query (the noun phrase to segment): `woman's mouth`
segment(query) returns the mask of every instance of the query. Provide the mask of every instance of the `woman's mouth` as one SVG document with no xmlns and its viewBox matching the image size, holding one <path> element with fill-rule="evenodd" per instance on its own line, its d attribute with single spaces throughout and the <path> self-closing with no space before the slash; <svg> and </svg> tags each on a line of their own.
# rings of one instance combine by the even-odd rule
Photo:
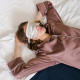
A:
<svg viewBox="0 0 80 80">
<path fill-rule="evenodd" d="M 42 28 L 41 26 L 40 31 L 41 33 Z"/>
</svg>

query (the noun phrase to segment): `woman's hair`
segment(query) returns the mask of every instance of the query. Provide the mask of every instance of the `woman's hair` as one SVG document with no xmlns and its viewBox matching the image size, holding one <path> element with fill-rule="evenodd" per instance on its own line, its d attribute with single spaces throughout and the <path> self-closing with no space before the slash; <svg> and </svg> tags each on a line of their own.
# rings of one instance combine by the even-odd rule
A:
<svg viewBox="0 0 80 80">
<path fill-rule="evenodd" d="M 17 36 L 20 41 L 26 44 L 28 44 L 28 46 L 27 47 L 32 50 L 37 50 L 38 48 L 37 49 L 37 44 L 39 44 L 43 41 L 40 41 L 40 39 L 36 40 L 30 39 L 30 43 L 28 43 L 28 38 L 27 38 L 25 33 L 24 32 L 24 28 L 23 28 L 26 23 L 28 23 L 27 20 L 26 22 L 22 22 L 18 27 L 18 29 L 16 33 Z M 39 21 L 36 21 L 36 23 L 41 23 L 39 25 L 43 27 L 44 23 L 43 25 L 43 22 Z"/>
</svg>

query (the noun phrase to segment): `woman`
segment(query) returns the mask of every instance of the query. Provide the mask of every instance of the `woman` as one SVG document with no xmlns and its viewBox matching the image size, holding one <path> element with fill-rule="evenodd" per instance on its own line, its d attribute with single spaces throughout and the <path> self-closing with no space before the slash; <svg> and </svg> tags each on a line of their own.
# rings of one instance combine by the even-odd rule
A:
<svg viewBox="0 0 80 80">
<path fill-rule="evenodd" d="M 16 42 L 15 53 L 14 57 L 12 61 L 8 63 L 8 65 L 10 69 L 11 70 L 13 75 L 17 78 L 22 78 L 27 76 L 31 74 L 39 71 L 44 69 L 58 64 L 63 63 L 70 66 L 74 67 L 78 69 L 80 69 L 80 43 L 79 45 L 80 39 L 80 29 L 75 28 L 71 27 L 68 26 L 63 23 L 60 17 L 50 1 L 46 1 L 42 3 L 40 3 L 36 5 L 39 12 L 38 14 L 39 18 L 36 17 L 35 21 L 34 22 L 39 20 L 40 21 L 45 14 L 47 18 L 47 23 L 41 26 L 37 23 L 33 24 L 35 23 L 24 22 L 19 25 L 18 30 L 16 34 Z M 30 60 L 25 64 L 21 57 L 21 53 L 22 49 L 24 43 L 28 43 L 28 47 L 32 50 L 36 50 L 36 53 L 37 57 Z M 34 25 L 34 28 L 32 29 L 32 25 Z M 41 32 L 40 29 L 40 28 L 42 28 Z M 39 13 L 41 12 L 41 14 Z M 30 31 L 32 30 L 32 32 Z M 35 29 L 35 33 L 34 31 Z M 40 14 L 40 17 L 39 15 Z"/>
</svg>

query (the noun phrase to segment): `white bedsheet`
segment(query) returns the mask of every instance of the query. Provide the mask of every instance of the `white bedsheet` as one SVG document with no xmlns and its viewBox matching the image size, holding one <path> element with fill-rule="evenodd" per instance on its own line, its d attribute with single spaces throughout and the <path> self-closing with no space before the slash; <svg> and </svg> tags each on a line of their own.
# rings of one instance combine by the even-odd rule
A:
<svg viewBox="0 0 80 80">
<path fill-rule="evenodd" d="M 37 12 L 36 4 L 47 0 L 0 0 L 0 80 L 28 80 L 34 75 L 36 74 L 34 73 L 21 79 L 18 79 L 13 76 L 7 65 L 7 63 L 11 61 L 13 58 L 15 46 L 15 32 L 17 31 L 18 27 L 19 24 L 24 21 L 34 21 L 38 11 Z M 71 26 L 69 27 L 73 27 L 80 28 L 80 0 L 48 0 L 51 1 L 53 5 L 56 9 L 62 19 L 64 23 L 65 24 Z M 36 51 L 32 51 L 27 48 L 26 45 L 24 45 L 22 53 L 22 57 L 26 64 L 30 59 L 31 59 L 35 57 L 36 57 L 35 52 Z M 45 24 L 47 20 L 45 15 L 42 20 Z"/>
</svg>

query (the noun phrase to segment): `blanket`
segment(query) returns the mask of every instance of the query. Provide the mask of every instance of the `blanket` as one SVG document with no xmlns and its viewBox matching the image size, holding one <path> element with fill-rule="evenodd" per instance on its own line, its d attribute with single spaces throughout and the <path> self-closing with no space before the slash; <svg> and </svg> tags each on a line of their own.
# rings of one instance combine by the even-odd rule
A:
<svg viewBox="0 0 80 80">
<path fill-rule="evenodd" d="M 61 63 L 62 64 L 60 64 L 53 66 L 47 68 L 36 73 L 30 80 L 80 80 L 80 70 L 76 68 L 66 65 Z"/>
</svg>

